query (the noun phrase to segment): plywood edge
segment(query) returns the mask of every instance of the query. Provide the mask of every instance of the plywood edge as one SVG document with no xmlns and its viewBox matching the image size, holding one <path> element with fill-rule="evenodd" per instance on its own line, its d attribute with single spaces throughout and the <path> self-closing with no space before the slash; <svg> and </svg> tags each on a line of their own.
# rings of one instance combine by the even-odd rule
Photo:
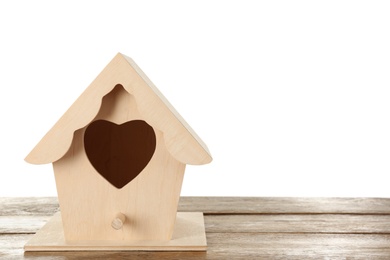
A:
<svg viewBox="0 0 390 260">
<path fill-rule="evenodd" d="M 60 212 L 58 212 L 48 221 L 46 225 L 31 238 L 24 247 L 25 251 L 86 251 L 207 251 L 207 243 L 204 222 L 203 213 L 199 212 L 178 212 L 172 238 L 170 241 L 74 241 L 70 242 L 65 240 L 63 232 L 62 223 Z"/>
<path fill-rule="evenodd" d="M 194 140 L 202 149 L 203 153 L 200 160 L 194 162 L 189 164 L 207 164 L 212 161 L 212 157 L 210 152 L 207 146 L 203 141 L 185 120 L 171 104 L 168 100 L 160 91 L 135 62 L 133 59 L 123 54 L 119 53 L 142 79 L 146 84 L 156 95 L 170 111 L 176 119 Z"/>
</svg>

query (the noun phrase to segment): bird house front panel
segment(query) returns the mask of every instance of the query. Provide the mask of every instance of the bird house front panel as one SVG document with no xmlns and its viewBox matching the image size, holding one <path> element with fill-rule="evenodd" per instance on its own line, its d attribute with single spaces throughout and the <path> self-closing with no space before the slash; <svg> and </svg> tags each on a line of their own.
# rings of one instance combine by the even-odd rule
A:
<svg viewBox="0 0 390 260">
<path fill-rule="evenodd" d="M 136 109 L 135 99 L 119 85 L 103 99 L 100 111 L 89 125 L 75 132 L 71 146 L 66 154 L 59 161 L 53 162 L 66 240 L 169 240 L 172 234 L 185 165 L 172 157 L 166 148 L 163 133 L 149 125 L 142 117 Z M 127 217 L 119 229 L 113 228 L 112 224 L 118 214 L 122 214 Z"/>
</svg>

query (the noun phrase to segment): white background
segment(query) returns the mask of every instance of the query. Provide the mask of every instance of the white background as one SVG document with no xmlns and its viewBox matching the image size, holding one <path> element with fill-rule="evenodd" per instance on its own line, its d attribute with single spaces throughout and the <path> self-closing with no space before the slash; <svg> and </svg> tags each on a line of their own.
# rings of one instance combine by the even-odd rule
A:
<svg viewBox="0 0 390 260">
<path fill-rule="evenodd" d="M 235 196 L 347 196 L 390 197 L 389 181 L 390 167 L 390 4 L 379 1 L 196 1 L 89 1 L 0 1 L 0 81 L 1 91 L 0 114 L 1 118 L 0 153 L 0 196 L 56 196 L 56 190 L 51 165 L 31 165 L 22 160 L 114 56 L 119 52 L 131 56 L 205 142 L 213 155 L 214 161 L 208 165 L 187 167 L 182 195 Z"/>
</svg>

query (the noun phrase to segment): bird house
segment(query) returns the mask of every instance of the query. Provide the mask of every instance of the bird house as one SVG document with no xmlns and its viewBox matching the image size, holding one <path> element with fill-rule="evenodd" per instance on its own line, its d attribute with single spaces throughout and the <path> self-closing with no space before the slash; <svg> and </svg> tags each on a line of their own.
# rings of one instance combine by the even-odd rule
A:
<svg viewBox="0 0 390 260">
<path fill-rule="evenodd" d="M 113 59 L 27 156 L 25 160 L 33 164 L 53 164 L 61 215 L 56 216 L 25 246 L 26 250 L 95 250 L 125 249 L 148 250 L 205 250 L 203 214 L 176 213 L 186 164 L 199 165 L 209 163 L 212 159 L 206 146 L 197 135 L 135 63 L 132 59 L 119 53 Z M 189 241 L 195 236 L 199 241 Z"/>
</svg>

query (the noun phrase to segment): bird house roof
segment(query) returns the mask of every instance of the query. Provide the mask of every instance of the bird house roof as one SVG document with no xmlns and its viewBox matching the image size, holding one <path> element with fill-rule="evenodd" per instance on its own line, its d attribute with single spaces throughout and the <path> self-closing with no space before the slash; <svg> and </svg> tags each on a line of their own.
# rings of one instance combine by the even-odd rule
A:
<svg viewBox="0 0 390 260">
<path fill-rule="evenodd" d="M 62 158 L 70 147 L 73 139 L 74 132 L 88 125 L 96 116 L 101 106 L 103 97 L 109 93 L 117 84 L 121 84 L 128 93 L 134 96 L 139 111 L 145 120 L 163 133 L 166 147 L 172 156 L 179 161 L 186 164 L 205 164 L 211 162 L 212 158 L 205 144 L 192 129 L 136 64 L 132 59 L 120 53 L 118 53 L 114 58 L 57 122 L 28 155 L 25 159 L 27 162 L 35 164 L 42 164 L 54 162 Z"/>
</svg>

